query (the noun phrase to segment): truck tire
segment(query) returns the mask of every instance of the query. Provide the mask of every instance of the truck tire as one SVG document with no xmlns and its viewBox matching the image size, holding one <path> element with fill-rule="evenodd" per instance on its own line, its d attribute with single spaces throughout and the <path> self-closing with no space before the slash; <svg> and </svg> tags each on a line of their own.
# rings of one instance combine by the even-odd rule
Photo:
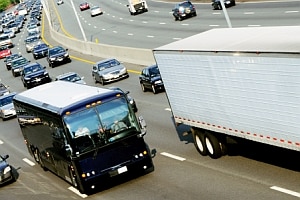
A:
<svg viewBox="0 0 300 200">
<path fill-rule="evenodd" d="M 205 142 L 205 136 L 203 132 L 197 130 L 193 130 L 195 131 L 191 131 L 193 132 L 194 144 L 197 150 L 202 156 L 206 156 L 208 155 L 207 148 Z"/>
<path fill-rule="evenodd" d="M 206 147 L 207 148 L 208 154 L 211 158 L 215 159 L 219 158 L 223 155 L 220 143 L 217 137 L 213 135 L 213 134 L 209 132 L 205 132 L 205 137 L 204 135 Z"/>
</svg>

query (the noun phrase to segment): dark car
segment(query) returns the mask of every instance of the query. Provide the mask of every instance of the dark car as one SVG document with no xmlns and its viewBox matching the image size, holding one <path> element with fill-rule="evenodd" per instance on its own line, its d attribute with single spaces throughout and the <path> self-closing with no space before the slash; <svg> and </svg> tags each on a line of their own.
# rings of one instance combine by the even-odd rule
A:
<svg viewBox="0 0 300 200">
<path fill-rule="evenodd" d="M 186 18 L 190 17 L 197 16 L 196 10 L 194 5 L 189 1 L 185 1 L 175 5 L 175 8 L 171 11 L 173 11 L 173 15 L 176 21 L 178 20 L 181 21 Z"/>
<path fill-rule="evenodd" d="M 97 62 L 92 68 L 92 76 L 95 82 L 95 83 L 99 82 L 103 85 L 107 83 L 108 83 L 123 79 L 124 78 L 128 78 L 129 76 L 127 69 L 124 65 L 117 60 L 113 58 L 111 59 L 107 59 Z"/>
<path fill-rule="evenodd" d="M 5 85 L 2 83 L 0 83 L 0 96 L 6 95 L 10 93 L 9 87 Z"/>
<path fill-rule="evenodd" d="M 132 107 L 134 112 L 137 112 L 138 110 L 136 103 L 134 99 L 135 98 L 133 98 L 127 94 L 129 94 L 129 91 L 125 92 L 120 88 L 116 87 L 110 87 L 107 89 L 116 90 L 114 91 L 119 91 L 125 94 L 128 100 L 128 101 Z"/>
<path fill-rule="evenodd" d="M 56 47 L 49 48 L 48 51 L 47 56 L 46 58 L 49 64 L 49 67 L 53 68 L 56 65 L 60 63 L 72 62 L 69 56 L 68 49 L 64 49 L 63 47 L 59 46 L 54 46 Z"/>
<path fill-rule="evenodd" d="M 21 73 L 21 79 L 23 83 L 24 87 L 25 87 L 28 89 L 33 87 L 39 85 L 46 83 L 51 82 L 51 79 L 48 72 L 44 69 L 47 67 L 45 67 L 40 64 L 36 62 L 27 65 L 23 67 L 23 69 Z"/>
<path fill-rule="evenodd" d="M 18 53 L 13 53 L 15 54 L 12 54 L 6 57 L 4 61 L 6 65 L 7 70 L 10 70 L 11 68 L 11 61 L 18 58 L 22 57 L 22 55 Z"/>
<path fill-rule="evenodd" d="M 212 6 L 214 10 L 222 10 L 221 2 L 220 1 L 222 0 L 212 0 Z M 224 4 L 225 7 L 227 8 L 233 6 L 237 5 L 236 4 L 235 0 L 223 0 Z"/>
<path fill-rule="evenodd" d="M 150 90 L 155 94 L 158 93 L 159 90 L 164 90 L 164 85 L 162 80 L 161 77 L 159 69 L 157 65 L 152 65 L 143 69 L 139 77 L 140 84 L 143 92 L 147 92 L 145 91 Z"/>
<path fill-rule="evenodd" d="M 0 185 L 2 185 L 9 182 L 13 182 L 17 179 L 16 178 L 13 172 L 13 167 L 9 165 L 9 162 L 8 164 L 7 160 L 9 157 L 9 155 L 4 155 L 6 156 L 0 156 Z"/>
<path fill-rule="evenodd" d="M 11 61 L 11 71 L 13 76 L 16 77 L 20 75 L 22 70 L 24 66 L 28 65 L 31 62 L 24 57 L 20 57 L 20 58 L 15 59 Z"/>
<path fill-rule="evenodd" d="M 42 58 L 46 56 L 47 56 L 48 50 L 49 49 L 48 45 L 44 43 L 39 43 L 41 44 L 38 44 L 33 47 L 32 54 L 34 59 Z"/>
</svg>

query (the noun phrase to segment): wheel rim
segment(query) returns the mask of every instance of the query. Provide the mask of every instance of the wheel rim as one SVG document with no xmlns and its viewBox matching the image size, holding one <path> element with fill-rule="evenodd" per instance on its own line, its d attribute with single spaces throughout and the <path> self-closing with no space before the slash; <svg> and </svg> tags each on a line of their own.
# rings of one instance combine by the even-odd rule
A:
<svg viewBox="0 0 300 200">
<path fill-rule="evenodd" d="M 195 139 L 196 143 L 199 150 L 202 152 L 204 151 L 204 146 L 201 140 L 197 134 L 195 137 Z"/>
<path fill-rule="evenodd" d="M 211 142 L 208 137 L 205 137 L 205 140 L 207 149 L 212 156 L 214 153 L 214 149 L 212 144 L 211 143 Z"/>
<path fill-rule="evenodd" d="M 156 91 L 156 90 L 154 85 L 152 85 L 152 90 L 155 95 Z"/>
</svg>

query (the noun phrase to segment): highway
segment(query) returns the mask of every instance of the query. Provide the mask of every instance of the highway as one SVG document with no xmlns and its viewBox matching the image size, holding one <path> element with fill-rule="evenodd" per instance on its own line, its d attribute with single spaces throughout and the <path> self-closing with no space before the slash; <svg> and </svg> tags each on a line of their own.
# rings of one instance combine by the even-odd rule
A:
<svg viewBox="0 0 300 200">
<path fill-rule="evenodd" d="M 106 86 L 116 86 L 129 91 L 131 96 L 135 98 L 139 110 L 136 115 L 142 115 L 147 123 L 147 134 L 145 138 L 151 148 L 156 148 L 157 154 L 154 160 L 155 169 L 153 173 L 117 184 L 115 186 L 88 196 L 76 193 L 70 185 L 50 172 L 43 171 L 34 161 L 27 151 L 16 118 L 0 122 L 0 154 L 10 154 L 8 161 L 12 164 L 19 176 L 16 182 L 0 187 L 0 200 L 67 199 L 102 199 L 106 200 L 125 199 L 140 199 L 151 200 L 166 199 L 170 200 L 179 199 L 207 199 L 212 200 L 219 199 L 238 200 L 243 199 L 248 200 L 258 199 L 262 200 L 277 199 L 291 200 L 300 198 L 300 191 L 299 186 L 300 174 L 299 153 L 248 142 L 230 145 L 229 155 L 216 160 L 200 156 L 194 146 L 191 136 L 182 134 L 189 129 L 183 126 L 175 127 L 166 96 L 164 92 L 155 95 L 150 92 L 142 92 L 138 80 L 138 74 L 143 66 L 128 63 L 124 63 L 129 70 L 130 78 Z M 80 12 L 76 6 L 87 38 L 108 44 L 141 48 L 154 48 L 181 38 L 216 27 L 227 27 L 226 21 L 219 11 L 213 11 L 209 4 L 197 4 L 198 16 L 181 22 L 175 22 L 170 13 L 172 7 L 171 3 L 164 3 L 149 1 L 150 8 L 148 13 L 131 16 L 125 6 L 127 1 L 109 1 L 101 2 L 101 6 L 105 12 L 104 15 L 91 18 L 88 11 Z M 300 9 L 300 1 L 289 2 L 257 3 L 238 4 L 228 10 L 233 26 L 264 26 L 287 25 L 299 25 Z M 86 55 L 70 50 L 72 62 L 53 68 L 49 68 L 45 58 L 36 60 L 44 65 L 52 77 L 68 71 L 74 71 L 79 73 L 89 85 L 103 87 L 94 83 L 91 74 L 91 65 L 102 58 Z M 70 1 L 65 0 L 65 4 L 57 6 L 54 1 L 49 0 L 53 15 L 52 22 L 57 30 L 70 35 L 75 38 L 83 39 L 72 12 Z M 14 78 L 1 60 L 2 64 L 0 70 L 1 81 L 10 86 L 11 91 L 21 92 L 25 90 L 19 76 Z M 24 30 L 13 39 L 15 46 L 12 51 L 21 53 L 35 63 L 31 54 L 25 52 L 24 41 L 27 32 Z M 51 45 L 58 45 L 47 33 L 47 22 L 44 22 L 43 36 L 45 41 Z M 73 0 L 75 5 L 79 4 L 80 0 Z M 63 24 L 63 28 L 59 25 L 60 20 Z M 91 4 L 97 0 L 90 0 Z M 226 39 L 225 35 L 220 39 Z"/>
</svg>

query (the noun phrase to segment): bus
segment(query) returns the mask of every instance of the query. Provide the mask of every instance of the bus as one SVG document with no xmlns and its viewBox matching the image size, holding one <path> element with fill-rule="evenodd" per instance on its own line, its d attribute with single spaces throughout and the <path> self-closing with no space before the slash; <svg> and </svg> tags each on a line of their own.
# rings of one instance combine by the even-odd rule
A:
<svg viewBox="0 0 300 200">
<path fill-rule="evenodd" d="M 122 176 L 126 174 L 141 175 L 154 171 L 154 167 L 152 159 L 155 154 L 155 149 L 150 150 L 144 139 L 146 132 L 146 124 L 142 116 L 137 117 L 125 94 L 121 91 L 107 89 L 64 81 L 54 81 L 25 91 L 17 94 L 13 100 L 22 134 L 29 152 L 36 162 L 45 170 L 51 171 L 77 188 L 82 193 L 89 193 L 102 186 L 106 179 L 111 180 L 118 176 Z"/>
</svg>

